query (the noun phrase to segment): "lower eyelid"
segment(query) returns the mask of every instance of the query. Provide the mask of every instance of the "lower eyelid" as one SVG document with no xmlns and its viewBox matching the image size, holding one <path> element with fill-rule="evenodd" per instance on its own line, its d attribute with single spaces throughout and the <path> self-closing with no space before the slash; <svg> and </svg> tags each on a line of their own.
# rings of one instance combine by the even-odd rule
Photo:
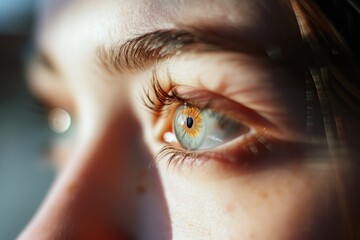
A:
<svg viewBox="0 0 360 240">
<path fill-rule="evenodd" d="M 216 180 L 219 178 L 237 176 L 254 172 L 274 166 L 280 166 L 284 164 L 292 164 L 297 161 L 303 161 L 305 145 L 301 143 L 284 141 L 277 139 L 269 138 L 257 133 L 247 138 L 249 139 L 238 140 L 214 149 L 210 151 L 199 152 L 190 152 L 180 150 L 175 147 L 170 147 L 166 154 L 161 154 L 157 156 L 158 164 L 161 161 L 165 162 L 168 168 L 170 167 L 182 174 L 190 176 L 192 172 L 196 172 L 196 179 L 202 179 L 201 175 L 208 181 Z M 184 157 L 188 152 L 189 156 Z"/>
<path fill-rule="evenodd" d="M 240 162 L 244 162 L 254 158 L 258 155 L 264 153 L 264 150 L 270 151 L 270 143 L 266 139 L 266 138 L 260 135 L 253 130 L 246 134 L 238 137 L 226 143 L 220 145 L 211 149 L 203 150 L 187 150 L 182 148 L 178 142 L 168 143 L 171 145 L 166 149 L 172 151 L 172 154 L 176 154 L 178 156 L 171 156 L 169 161 L 173 161 L 177 164 L 179 162 L 185 162 L 191 165 L 195 162 L 199 163 L 207 160 L 217 161 L 229 164 L 239 164 Z M 233 156 L 235 152 L 237 156 Z M 167 153 L 166 155 L 172 155 Z"/>
</svg>

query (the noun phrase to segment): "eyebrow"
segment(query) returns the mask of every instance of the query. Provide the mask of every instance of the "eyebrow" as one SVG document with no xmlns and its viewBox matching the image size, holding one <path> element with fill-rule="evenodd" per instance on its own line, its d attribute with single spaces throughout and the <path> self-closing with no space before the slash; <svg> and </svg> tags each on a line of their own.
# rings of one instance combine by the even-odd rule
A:
<svg viewBox="0 0 360 240">
<path fill-rule="evenodd" d="M 241 53 L 245 53 L 255 55 L 266 55 L 265 49 L 242 37 L 229 32 L 219 31 L 212 29 L 171 29 L 169 30 L 159 30 L 142 35 L 126 41 L 124 43 L 118 42 L 107 48 L 104 46 L 98 47 L 97 54 L 101 64 L 110 72 L 125 72 L 130 71 L 143 70 L 154 65 L 160 61 L 189 51 L 196 52 L 234 51 Z"/>
</svg>

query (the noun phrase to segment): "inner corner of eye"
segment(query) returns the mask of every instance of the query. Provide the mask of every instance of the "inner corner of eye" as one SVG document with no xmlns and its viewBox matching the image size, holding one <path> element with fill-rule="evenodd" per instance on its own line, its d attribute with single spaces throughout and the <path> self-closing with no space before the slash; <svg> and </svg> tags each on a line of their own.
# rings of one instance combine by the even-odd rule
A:
<svg viewBox="0 0 360 240">
<path fill-rule="evenodd" d="M 163 136 L 163 140 L 168 143 L 172 143 L 177 141 L 176 136 L 171 132 L 165 132 Z"/>
</svg>

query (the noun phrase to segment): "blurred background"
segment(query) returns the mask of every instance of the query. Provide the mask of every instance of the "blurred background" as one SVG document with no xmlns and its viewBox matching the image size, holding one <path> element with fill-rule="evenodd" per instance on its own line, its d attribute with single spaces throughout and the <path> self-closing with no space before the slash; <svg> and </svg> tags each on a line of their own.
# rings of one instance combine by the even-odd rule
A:
<svg viewBox="0 0 360 240">
<path fill-rule="evenodd" d="M 54 173 L 48 161 L 44 159 L 45 149 L 51 133 L 47 126 L 47 121 L 36 102 L 30 96 L 25 84 L 25 64 L 32 50 L 32 35 L 34 23 L 34 17 L 37 7 L 37 2 L 33 0 L 0 0 L 0 240 L 14 239 L 29 220 L 36 210 L 48 189 L 54 177 Z"/>
<path fill-rule="evenodd" d="M 14 239 L 34 214 L 46 193 L 54 177 L 54 171 L 45 157 L 46 149 L 52 134 L 48 127 L 46 116 L 27 90 L 25 82 L 25 69 L 26 63 L 33 50 L 32 37 L 35 21 L 34 21 L 39 4 L 36 0 L 0 0 L 0 240 Z M 351 46 L 355 54 L 360 54 L 360 0 L 313 0 L 319 5 Z"/>
</svg>

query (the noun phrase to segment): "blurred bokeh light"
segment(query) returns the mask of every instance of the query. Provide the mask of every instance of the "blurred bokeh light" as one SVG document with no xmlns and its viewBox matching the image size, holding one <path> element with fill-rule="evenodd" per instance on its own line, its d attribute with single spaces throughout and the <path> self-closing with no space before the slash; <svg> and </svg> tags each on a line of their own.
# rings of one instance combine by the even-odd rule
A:
<svg viewBox="0 0 360 240">
<path fill-rule="evenodd" d="M 29 220 L 36 210 L 49 187 L 52 181 L 54 173 L 51 166 L 43 157 L 50 134 L 46 118 L 39 109 L 35 101 L 30 95 L 26 87 L 24 69 L 26 58 L 31 50 L 31 35 L 33 30 L 34 14 L 36 7 L 36 2 L 32 0 L 0 0 L 0 240 L 14 239 Z"/>
</svg>

